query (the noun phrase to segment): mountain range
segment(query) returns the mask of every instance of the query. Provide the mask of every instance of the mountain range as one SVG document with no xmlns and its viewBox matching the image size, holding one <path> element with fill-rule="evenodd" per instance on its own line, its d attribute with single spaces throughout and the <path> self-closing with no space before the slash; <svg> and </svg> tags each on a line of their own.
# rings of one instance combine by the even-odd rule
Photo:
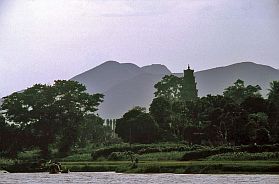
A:
<svg viewBox="0 0 279 184">
<path fill-rule="evenodd" d="M 183 76 L 183 70 L 187 68 L 187 66 L 181 69 L 181 73 L 172 73 L 166 66 L 159 64 L 154 64 L 142 67 L 136 65 L 131 63 L 121 63 L 114 61 L 108 61 L 92 69 L 78 75 L 70 79 L 71 80 L 77 81 L 85 85 L 89 93 L 100 93 L 105 94 L 104 101 L 100 106 L 98 113 L 102 118 L 109 119 L 119 118 L 127 111 L 135 106 L 140 106 L 148 108 L 154 97 L 154 85 L 166 75 L 172 74 L 178 76 Z M 194 74 L 196 78 L 199 97 L 209 94 L 215 95 L 223 93 L 224 89 L 233 84 L 238 79 L 244 80 L 246 85 L 260 85 L 262 89 L 261 93 L 265 96 L 268 93 L 269 83 L 275 80 L 279 80 L 279 70 L 273 68 L 269 66 L 248 62 L 242 62 L 226 66 L 195 72 Z"/>
</svg>

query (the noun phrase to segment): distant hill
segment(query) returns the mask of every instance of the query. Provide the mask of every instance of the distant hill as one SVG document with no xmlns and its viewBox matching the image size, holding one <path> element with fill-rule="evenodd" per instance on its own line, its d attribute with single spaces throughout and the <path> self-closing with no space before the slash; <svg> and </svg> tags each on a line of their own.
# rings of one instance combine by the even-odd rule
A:
<svg viewBox="0 0 279 184">
<path fill-rule="evenodd" d="M 102 103 L 98 112 L 101 117 L 106 118 L 118 118 L 134 106 L 142 106 L 148 108 L 154 96 L 154 85 L 161 80 L 164 75 L 170 75 L 171 73 L 166 66 L 158 64 L 148 65 L 150 66 L 138 67 L 137 65 L 129 63 L 119 63 L 115 61 L 108 61 L 94 68 L 74 77 L 71 79 L 85 84 L 89 93 L 102 93 L 105 95 L 104 102 Z M 238 79 L 244 80 L 246 84 L 259 85 L 263 88 L 262 94 L 266 96 L 269 83 L 274 80 L 279 80 L 279 71 L 271 67 L 250 62 L 244 62 L 222 67 L 201 71 L 195 73 L 197 83 L 197 87 L 199 91 L 199 96 L 204 96 L 208 94 L 222 94 L 224 89 L 234 83 Z M 173 75 L 182 76 L 183 74 L 181 73 L 177 73 Z"/>
<path fill-rule="evenodd" d="M 250 84 L 251 85 L 260 85 L 262 89 L 262 95 L 266 96 L 268 92 L 270 82 L 275 80 L 279 80 L 279 71 L 269 66 L 258 64 L 251 62 L 241 62 L 243 63 L 238 63 L 230 65 L 223 67 L 219 67 L 211 69 L 195 72 L 195 75 L 197 83 L 197 87 L 199 91 L 199 96 L 205 96 L 208 94 L 212 94 L 214 95 L 223 93 L 224 89 L 231 85 L 238 79 L 244 80 L 246 85 Z M 182 73 L 174 75 L 180 76 L 184 75 Z"/>
<path fill-rule="evenodd" d="M 100 92 L 102 93 L 108 90 L 115 85 L 126 80 L 128 80 L 134 77 L 140 73 L 140 67 L 134 64 L 128 63 L 123 63 L 121 64 L 115 61 L 108 61 L 94 68 L 76 76 L 71 79 L 72 80 L 78 81 L 84 84 L 87 88 L 88 92 Z"/>
</svg>

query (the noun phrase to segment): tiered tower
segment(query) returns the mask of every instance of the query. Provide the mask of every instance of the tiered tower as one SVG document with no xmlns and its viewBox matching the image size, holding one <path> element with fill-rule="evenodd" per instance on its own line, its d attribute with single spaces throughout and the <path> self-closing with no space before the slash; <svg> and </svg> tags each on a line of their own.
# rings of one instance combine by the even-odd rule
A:
<svg viewBox="0 0 279 184">
<path fill-rule="evenodd" d="M 189 64 L 187 70 L 184 70 L 184 75 L 183 79 L 182 92 L 181 90 L 182 99 L 188 101 L 192 101 L 197 99 L 198 95 L 198 91 L 196 87 L 196 84 L 194 74 L 194 70 L 191 70 Z"/>
</svg>

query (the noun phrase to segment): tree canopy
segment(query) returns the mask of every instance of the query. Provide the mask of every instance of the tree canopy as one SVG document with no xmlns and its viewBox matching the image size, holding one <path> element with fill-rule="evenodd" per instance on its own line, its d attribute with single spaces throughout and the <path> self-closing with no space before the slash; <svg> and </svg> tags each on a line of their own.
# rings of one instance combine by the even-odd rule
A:
<svg viewBox="0 0 279 184">
<path fill-rule="evenodd" d="M 41 149 L 43 155 L 48 155 L 49 152 L 48 145 L 54 142 L 54 140 L 58 137 L 60 144 L 59 148 L 60 152 L 68 152 L 71 146 L 77 137 L 77 132 L 76 130 L 85 115 L 93 113 L 97 110 L 98 105 L 102 102 L 103 96 L 102 94 L 87 94 L 85 86 L 75 81 L 58 80 L 52 85 L 47 85 L 37 84 L 21 92 L 14 93 L 9 96 L 5 97 L 2 106 L 6 118 L 11 122 L 18 125 L 23 128 L 27 127 L 32 129 L 32 131 L 38 140 L 38 145 Z"/>
<path fill-rule="evenodd" d="M 167 99 L 173 100 L 178 99 L 181 97 L 181 93 L 182 85 L 183 81 L 182 78 L 176 77 L 178 76 L 170 75 L 165 75 L 161 81 L 160 81 L 154 86 L 157 91 L 155 93 L 155 97 L 163 97 Z"/>
<path fill-rule="evenodd" d="M 150 143 L 156 140 L 157 135 L 158 131 L 158 126 L 151 115 L 145 112 L 145 109 L 139 107 L 135 107 L 123 115 L 123 117 L 117 120 L 116 123 L 116 132 L 125 142 L 136 143 Z"/>
<path fill-rule="evenodd" d="M 233 86 L 229 86 L 229 87 L 225 89 L 224 94 L 223 92 L 224 97 L 228 97 L 232 99 L 237 103 L 239 104 L 245 100 L 246 98 L 254 96 L 260 97 L 262 95 L 258 92 L 262 89 L 261 88 L 259 85 L 254 86 L 252 85 L 245 86 L 244 81 L 238 79 L 234 84 Z"/>
</svg>

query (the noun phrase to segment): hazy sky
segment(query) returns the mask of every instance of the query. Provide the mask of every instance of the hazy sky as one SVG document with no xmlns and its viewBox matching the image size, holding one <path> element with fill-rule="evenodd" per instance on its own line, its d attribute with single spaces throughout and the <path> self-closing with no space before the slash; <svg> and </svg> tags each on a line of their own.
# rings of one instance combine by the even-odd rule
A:
<svg viewBox="0 0 279 184">
<path fill-rule="evenodd" d="M 141 66 L 156 63 L 165 64 L 172 72 L 181 72 L 189 63 L 196 71 L 243 61 L 251 61 L 269 65 L 279 69 L 279 0 L 133 0 L 0 0 L 0 96 L 7 95 L 14 91 L 20 90 L 37 83 L 49 83 L 56 79 L 68 79 L 84 71 L 94 67 L 108 60 L 115 60 L 121 62 L 131 62 Z"/>
</svg>

